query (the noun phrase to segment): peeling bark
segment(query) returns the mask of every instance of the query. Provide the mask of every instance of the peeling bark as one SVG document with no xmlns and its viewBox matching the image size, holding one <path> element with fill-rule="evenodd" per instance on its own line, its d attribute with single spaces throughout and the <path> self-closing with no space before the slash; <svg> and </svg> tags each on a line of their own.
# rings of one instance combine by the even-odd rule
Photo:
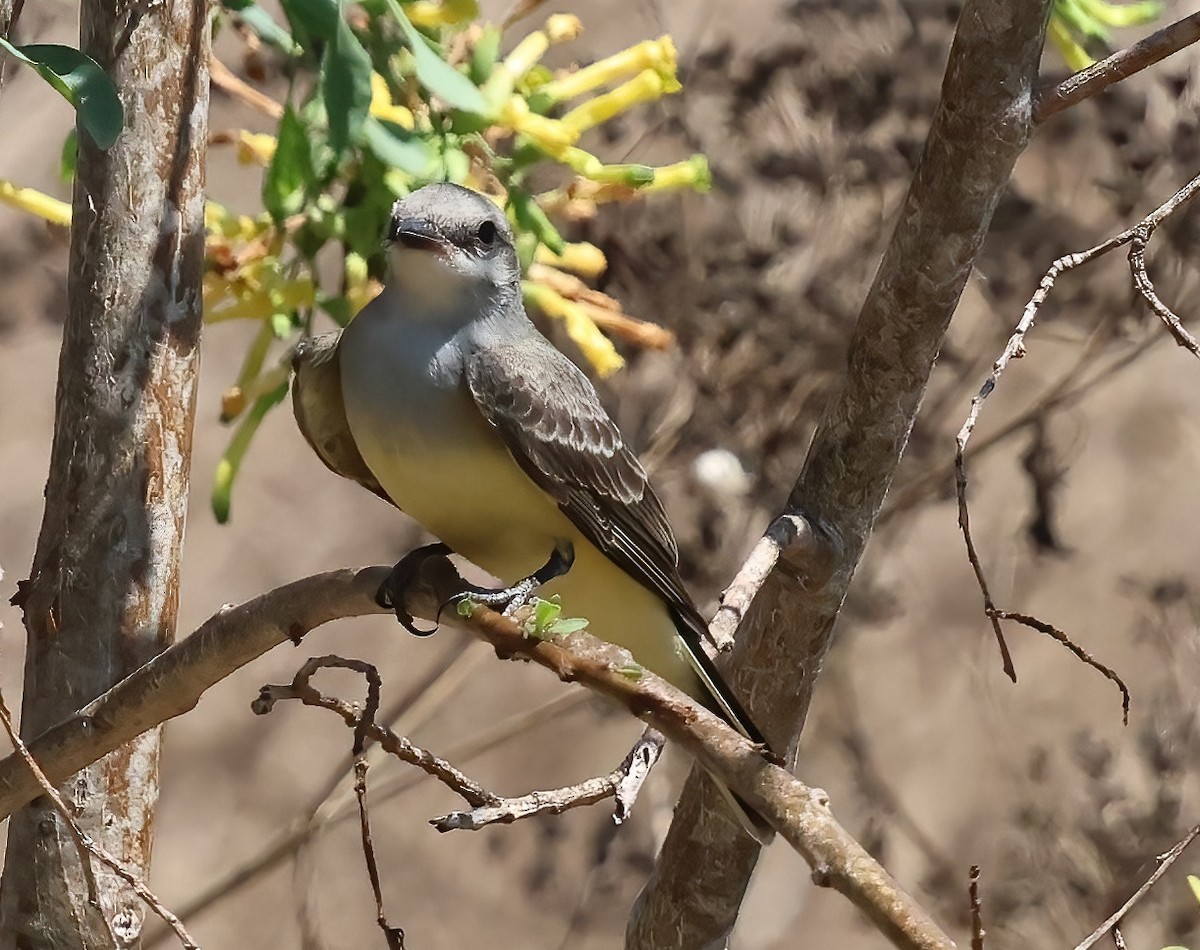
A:
<svg viewBox="0 0 1200 950">
<path fill-rule="evenodd" d="M 896 229 L 862 309 L 850 347 L 845 384 L 827 408 L 788 504 L 837 541 L 841 560 L 830 582 L 806 589 L 793 569 L 776 569 L 753 601 L 732 654 L 733 683 L 774 746 L 794 758 L 820 666 L 831 642 L 835 620 L 905 446 L 941 342 L 1014 164 L 1032 136 L 1032 99 L 1050 6 L 1049 0 L 975 0 L 964 5 L 948 63 L 941 100 Z M 708 804 L 712 784 L 693 770 L 653 874 L 629 921 L 626 946 L 632 950 L 723 947 L 729 937 L 760 848 Z"/>
<path fill-rule="evenodd" d="M 21 735 L 32 738 L 72 713 L 170 644 L 175 634 L 180 558 L 188 490 L 202 304 L 204 151 L 207 139 L 209 19 L 208 0 L 170 0 L 155 4 L 84 0 L 81 11 L 81 47 L 113 77 L 125 109 L 125 130 L 109 152 L 100 152 L 82 134 L 73 203 L 67 318 L 59 367 L 54 436 L 44 515 L 30 580 L 23 590 L 28 646 L 22 709 Z M 105 868 L 97 867 L 100 907 L 89 906 L 79 855 L 55 811 L 38 799 L 10 819 L 6 866 L 0 886 L 0 948 L 125 948 L 138 943 L 145 911 L 135 894 Z M 154 730 L 119 748 L 62 786 L 84 830 L 143 875 L 148 870 L 158 783 L 159 730 Z"/>
</svg>

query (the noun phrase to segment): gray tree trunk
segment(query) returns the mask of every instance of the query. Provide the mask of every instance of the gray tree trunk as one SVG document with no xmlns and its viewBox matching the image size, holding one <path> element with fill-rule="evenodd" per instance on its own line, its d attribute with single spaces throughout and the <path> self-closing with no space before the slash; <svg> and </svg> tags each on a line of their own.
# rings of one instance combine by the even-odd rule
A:
<svg viewBox="0 0 1200 950">
<path fill-rule="evenodd" d="M 863 307 L 850 345 L 846 382 L 826 410 L 787 505 L 834 538 L 840 551 L 837 570 L 826 585 L 802 585 L 803 566 L 775 571 L 754 599 L 733 652 L 734 682 L 769 739 L 793 760 L 823 659 L 832 640 L 834 624 L 907 441 L 941 343 L 1016 160 L 1033 134 L 1032 101 L 1051 0 L 972 0 L 964 5 L 949 59 L 940 104 L 894 234 Z M 761 849 L 715 807 L 713 785 L 693 769 L 653 874 L 628 921 L 627 950 L 724 947 Z"/>
<path fill-rule="evenodd" d="M 125 110 L 125 131 L 108 153 L 94 148 L 82 133 L 73 202 L 67 318 L 59 368 L 54 436 L 44 516 L 30 579 L 22 590 L 28 641 L 20 731 L 28 740 L 70 714 L 171 643 L 176 628 L 180 555 L 187 501 L 202 308 L 204 154 L 207 136 L 210 12 L 207 0 L 165 0 L 161 3 L 82 0 L 81 47 L 106 69 L 118 87 Z M 134 894 L 104 867 L 96 867 L 100 906 L 90 906 L 78 852 L 59 817 L 42 797 L 12 816 L 0 895 L 0 947 L 27 950 L 136 946 L 146 911 Z M 78 773 L 61 787 L 85 831 L 142 875 L 148 872 L 158 785 L 159 730 L 152 730 Z"/>
</svg>

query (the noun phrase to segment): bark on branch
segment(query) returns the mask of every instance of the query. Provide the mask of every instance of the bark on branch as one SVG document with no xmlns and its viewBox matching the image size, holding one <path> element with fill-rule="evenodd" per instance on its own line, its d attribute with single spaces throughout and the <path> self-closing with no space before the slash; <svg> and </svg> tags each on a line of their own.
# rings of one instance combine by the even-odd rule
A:
<svg viewBox="0 0 1200 950">
<path fill-rule="evenodd" d="M 844 384 L 827 408 L 787 506 L 838 542 L 841 556 L 828 584 L 804 586 L 784 571 L 775 570 L 751 605 L 731 657 L 732 680 L 775 747 L 794 753 L 838 612 L 906 443 L 939 348 L 1013 166 L 1031 136 L 1033 94 L 1050 6 L 1049 0 L 973 0 L 963 6 L 944 79 L 942 97 L 896 229 L 862 309 L 850 347 Z M 714 815 L 709 786 L 693 770 L 654 872 L 629 921 L 626 946 L 634 950 L 723 946 L 731 930 L 760 849 Z"/>
</svg>

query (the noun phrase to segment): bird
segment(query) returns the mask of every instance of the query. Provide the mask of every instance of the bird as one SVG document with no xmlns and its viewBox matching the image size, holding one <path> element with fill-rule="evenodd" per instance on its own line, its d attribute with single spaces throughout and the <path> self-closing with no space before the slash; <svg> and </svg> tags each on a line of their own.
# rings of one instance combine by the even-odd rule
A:
<svg viewBox="0 0 1200 950">
<path fill-rule="evenodd" d="M 436 551 L 456 553 L 511 586 L 502 592 L 506 598 L 557 594 L 565 616 L 586 617 L 591 634 L 629 650 L 637 663 L 661 676 L 767 750 L 765 738 L 703 648 L 708 626 L 682 583 L 675 535 L 645 470 L 623 438 L 586 375 L 536 328 L 524 310 L 516 242 L 503 210 L 490 198 L 454 183 L 434 183 L 396 201 L 385 237 L 389 269 L 383 290 L 342 331 L 307 341 L 294 360 L 293 408 L 300 430 L 325 465 L 394 504 L 441 541 Z M 761 829 L 755 816 L 749 816 L 756 837 Z"/>
</svg>

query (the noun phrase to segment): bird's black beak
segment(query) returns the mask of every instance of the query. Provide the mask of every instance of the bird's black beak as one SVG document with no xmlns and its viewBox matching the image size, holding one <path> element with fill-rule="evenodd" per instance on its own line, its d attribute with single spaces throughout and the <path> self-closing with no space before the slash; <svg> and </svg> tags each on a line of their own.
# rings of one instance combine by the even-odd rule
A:
<svg viewBox="0 0 1200 950">
<path fill-rule="evenodd" d="M 420 218 L 394 219 L 389 237 L 390 241 L 408 248 L 437 252 L 444 252 L 447 240 L 430 221 Z"/>
</svg>

